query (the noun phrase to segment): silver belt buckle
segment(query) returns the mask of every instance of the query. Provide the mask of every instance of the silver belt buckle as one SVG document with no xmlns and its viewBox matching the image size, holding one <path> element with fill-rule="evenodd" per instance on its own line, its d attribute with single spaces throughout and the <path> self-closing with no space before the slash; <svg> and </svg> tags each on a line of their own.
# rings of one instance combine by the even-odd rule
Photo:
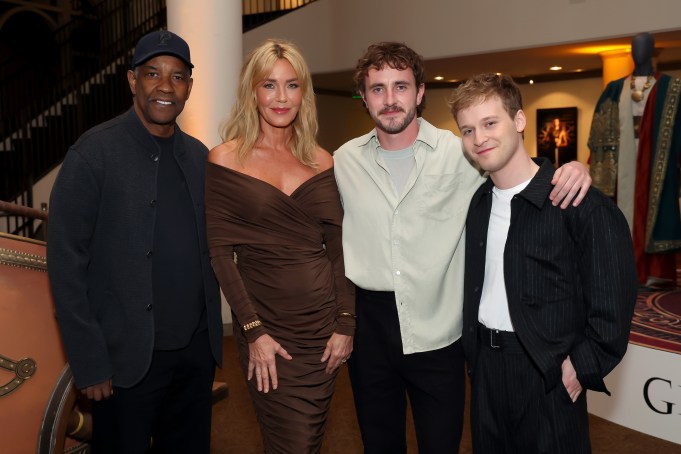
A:
<svg viewBox="0 0 681 454">
<path fill-rule="evenodd" d="M 498 334 L 498 330 L 489 329 L 490 335 L 490 347 L 493 348 L 498 349 L 496 348 L 501 348 L 501 345 L 495 345 L 494 340 L 494 338 L 495 330 Z"/>
</svg>

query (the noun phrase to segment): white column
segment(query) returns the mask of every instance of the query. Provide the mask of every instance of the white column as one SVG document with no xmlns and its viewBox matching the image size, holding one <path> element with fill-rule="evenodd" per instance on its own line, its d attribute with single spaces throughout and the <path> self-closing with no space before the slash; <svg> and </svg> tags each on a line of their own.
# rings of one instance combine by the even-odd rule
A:
<svg viewBox="0 0 681 454">
<path fill-rule="evenodd" d="M 199 3 L 195 0 L 167 0 L 168 29 L 184 38 L 190 46 L 191 58 L 194 65 L 193 76 L 194 81 L 190 98 L 178 120 L 181 128 L 186 132 L 202 141 L 209 149 L 221 143 L 218 128 L 229 113 L 235 97 L 239 74 L 243 58 L 242 45 L 242 2 L 233 0 L 203 0 Z"/>
<path fill-rule="evenodd" d="M 194 65 L 193 76 L 194 81 L 191 94 L 183 112 L 178 119 L 178 123 L 184 131 L 200 140 L 210 149 L 222 142 L 219 133 L 219 127 L 229 113 L 234 102 L 238 80 L 243 58 L 242 43 L 242 2 L 233 0 L 166 0 L 167 9 L 168 29 L 184 38 L 190 46 L 191 60 Z M 222 302 L 222 310 L 223 324 L 231 323 L 231 314 L 223 295 Z"/>
</svg>

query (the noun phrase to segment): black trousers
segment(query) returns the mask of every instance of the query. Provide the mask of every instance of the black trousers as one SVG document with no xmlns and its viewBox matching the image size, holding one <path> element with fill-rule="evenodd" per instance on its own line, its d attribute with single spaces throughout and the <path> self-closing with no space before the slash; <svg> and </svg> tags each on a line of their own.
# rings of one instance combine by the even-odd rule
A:
<svg viewBox="0 0 681 454">
<path fill-rule="evenodd" d="M 412 411 L 420 454 L 457 453 L 462 433 L 465 395 L 465 374 L 463 352 L 459 341 L 439 350 L 404 355 L 403 351 L 394 293 L 369 291 L 358 288 L 356 305 L 357 321 L 353 352 L 349 361 L 349 371 L 365 453 L 374 454 L 380 453 L 393 454 L 406 453 L 406 409 L 408 396 Z"/>
<path fill-rule="evenodd" d="M 478 343 L 478 356 L 471 380 L 471 427 L 474 453 L 513 454 L 532 454 L 536 453 L 557 454 L 583 454 L 591 452 L 586 398 L 586 391 L 582 392 L 577 401 L 573 403 L 561 381 L 547 393 L 542 375 L 533 363 L 513 332 L 500 332 L 497 339 L 482 328 Z"/>
<path fill-rule="evenodd" d="M 196 334 L 188 346 L 180 350 L 154 352 L 149 370 L 143 380 L 131 388 L 114 387 L 114 394 L 107 400 L 93 403 L 93 453 L 141 454 L 150 452 L 159 453 L 210 453 L 212 398 L 212 384 L 214 379 L 215 363 L 210 348 L 207 329 Z"/>
</svg>

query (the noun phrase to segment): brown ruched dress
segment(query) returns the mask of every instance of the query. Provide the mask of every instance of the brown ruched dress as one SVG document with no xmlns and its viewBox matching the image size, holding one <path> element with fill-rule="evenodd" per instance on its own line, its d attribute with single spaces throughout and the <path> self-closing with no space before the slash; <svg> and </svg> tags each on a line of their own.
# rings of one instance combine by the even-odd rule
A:
<svg viewBox="0 0 681 454">
<path fill-rule="evenodd" d="M 341 227 L 343 214 L 333 170 L 329 169 L 309 178 L 289 196 L 270 184 L 242 173 L 208 162 L 206 172 L 206 219 L 209 246 L 214 270 L 232 311 L 234 330 L 242 369 L 246 376 L 249 354 L 248 343 L 266 332 L 283 347 L 294 359 L 286 360 L 277 355 L 276 364 L 279 383 L 278 388 L 266 394 L 258 391 L 255 378 L 247 383 L 262 434 L 265 451 L 269 453 L 319 453 L 336 375 L 325 373 L 326 363 L 320 362 L 327 342 L 333 332 L 354 335 L 354 320 L 339 313 L 354 313 L 354 287 L 345 276 L 342 253 Z M 259 319 L 263 325 L 243 333 L 241 326 Z"/>
</svg>

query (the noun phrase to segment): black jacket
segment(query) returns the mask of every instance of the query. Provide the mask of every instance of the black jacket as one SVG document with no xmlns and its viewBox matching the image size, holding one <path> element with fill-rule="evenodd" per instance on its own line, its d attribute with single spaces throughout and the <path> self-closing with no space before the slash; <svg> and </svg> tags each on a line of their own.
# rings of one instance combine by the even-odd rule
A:
<svg viewBox="0 0 681 454">
<path fill-rule="evenodd" d="M 608 392 L 602 379 L 620 362 L 627 348 L 631 320 L 638 288 L 631 236 L 626 220 L 612 201 L 596 189 L 591 188 L 579 206 L 564 210 L 553 206 L 548 198 L 554 169 L 550 162 L 545 161 L 527 187 L 513 198 L 511 204 L 511 220 L 504 252 L 504 276 L 511 320 L 520 341 L 543 376 L 547 392 L 561 382 L 561 363 L 569 355 L 584 389 Z M 467 218 L 464 299 L 463 348 L 471 371 L 476 367 L 478 311 L 484 282 L 487 235 L 492 202 L 492 179 L 482 185 L 472 198 Z"/>
<path fill-rule="evenodd" d="M 152 287 L 152 273 L 158 158 L 160 149 L 132 108 L 127 112 L 84 133 L 68 152 L 51 193 L 49 235 L 50 240 L 47 245 L 48 271 L 59 324 L 70 365 L 79 389 L 112 379 L 115 386 L 130 387 L 142 379 L 149 367 L 154 347 L 154 317 Z M 204 180 L 207 149 L 201 142 L 179 130 L 176 124 L 174 154 L 184 175 L 193 205 L 201 256 L 201 269 L 204 283 L 206 311 L 212 353 L 217 363 L 221 363 L 222 327 L 219 290 L 210 264 L 205 233 L 204 201 Z"/>
</svg>

